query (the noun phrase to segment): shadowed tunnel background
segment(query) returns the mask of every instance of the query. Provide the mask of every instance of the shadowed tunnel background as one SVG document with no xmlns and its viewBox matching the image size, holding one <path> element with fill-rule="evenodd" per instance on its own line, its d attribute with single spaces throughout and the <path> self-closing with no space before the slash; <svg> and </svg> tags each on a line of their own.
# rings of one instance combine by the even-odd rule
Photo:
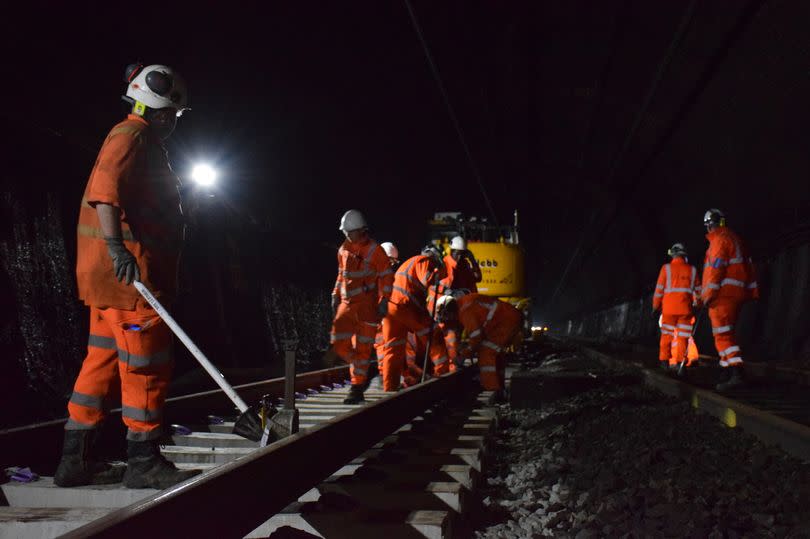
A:
<svg viewBox="0 0 810 539">
<path fill-rule="evenodd" d="M 22 13 L 1 23 L 9 73 L 26 84 L 4 85 L 2 173 L 0 237 L 0 291 L 5 299 L 0 338 L 10 391 L 3 398 L 26 404 L 20 410 L 1 409 L 0 426 L 61 415 L 86 342 L 86 313 L 74 298 L 75 226 L 82 191 L 103 136 L 122 115 L 117 103 L 124 65 L 138 59 L 175 65 L 189 82 L 192 111 L 182 119 L 169 147 L 175 170 L 184 177 L 195 160 L 207 159 L 224 171 L 221 190 L 207 203 L 186 249 L 177 318 L 223 368 L 276 369 L 279 339 L 291 333 L 300 336 L 302 357 L 317 358 L 326 345 L 327 296 L 334 279 L 334 252 L 340 241 L 336 223 L 345 208 L 363 209 L 379 241 L 394 240 L 406 255 L 426 241 L 425 221 L 437 210 L 487 216 L 487 208 L 470 167 L 478 169 L 498 220 L 505 222 L 519 209 L 536 322 L 584 336 L 655 342 L 656 327 L 646 299 L 672 242 L 683 241 L 698 264 L 706 245 L 701 215 L 709 207 L 723 208 L 731 226 L 747 240 L 762 271 L 763 302 L 746 310 L 744 344 L 757 347 L 757 360 L 807 354 L 810 209 L 808 134 L 810 82 L 810 4 L 792 1 L 590 2 L 411 2 L 475 163 L 468 162 L 403 2 L 294 3 L 209 9 L 165 8 L 163 29 L 132 18 L 124 7 L 50 7 L 48 18 Z M 178 349 L 178 379 L 193 369 L 192 360 Z M 69 14 L 75 25 L 60 24 Z"/>
</svg>

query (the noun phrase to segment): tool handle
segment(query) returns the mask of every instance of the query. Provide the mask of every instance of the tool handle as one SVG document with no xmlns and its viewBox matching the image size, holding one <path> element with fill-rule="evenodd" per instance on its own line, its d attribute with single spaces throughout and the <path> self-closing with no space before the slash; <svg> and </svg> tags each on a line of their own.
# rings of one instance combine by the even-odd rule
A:
<svg viewBox="0 0 810 539">
<path fill-rule="evenodd" d="M 246 403 L 242 400 L 233 388 L 225 379 L 221 372 L 212 364 L 198 347 L 193 342 L 161 304 L 143 284 L 137 280 L 132 283 L 141 295 L 142 295 L 196 359 L 242 413 L 248 410 Z"/>
</svg>

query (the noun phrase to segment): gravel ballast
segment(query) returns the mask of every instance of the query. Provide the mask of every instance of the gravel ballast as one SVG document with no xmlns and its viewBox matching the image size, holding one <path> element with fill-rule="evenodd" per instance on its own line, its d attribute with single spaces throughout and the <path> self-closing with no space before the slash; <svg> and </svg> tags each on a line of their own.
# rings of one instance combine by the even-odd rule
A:
<svg viewBox="0 0 810 539">
<path fill-rule="evenodd" d="M 504 405 L 494 457 L 482 495 L 484 508 L 475 538 L 570 537 L 580 539 L 600 537 L 810 537 L 810 466 L 760 442 L 738 429 L 729 429 L 712 417 L 694 413 L 686 403 L 670 399 L 643 385 L 601 388 L 546 404 L 539 410 L 513 410 Z"/>
</svg>

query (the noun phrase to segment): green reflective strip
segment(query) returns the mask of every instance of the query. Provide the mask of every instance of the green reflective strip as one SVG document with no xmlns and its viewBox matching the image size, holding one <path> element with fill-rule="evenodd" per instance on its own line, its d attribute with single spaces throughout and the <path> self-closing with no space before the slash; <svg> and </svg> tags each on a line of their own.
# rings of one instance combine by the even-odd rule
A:
<svg viewBox="0 0 810 539">
<path fill-rule="evenodd" d="M 104 349 L 117 350 L 115 339 L 113 337 L 109 337 L 90 334 L 88 340 L 88 346 L 91 346 Z"/>
<path fill-rule="evenodd" d="M 136 441 L 148 441 L 156 439 L 160 437 L 162 433 L 161 428 L 157 428 L 150 431 L 142 432 L 138 431 L 128 430 L 126 437 L 127 440 Z"/>
<path fill-rule="evenodd" d="M 101 410 L 103 409 L 103 398 L 99 396 L 95 396 L 82 393 L 74 391 L 71 396 L 70 401 L 71 403 L 79 405 L 96 409 Z"/>
<path fill-rule="evenodd" d="M 170 362 L 172 358 L 170 349 L 166 349 L 156 353 L 147 356 L 134 354 L 130 353 L 126 350 L 118 349 L 119 360 L 125 363 L 132 367 L 144 367 L 160 365 Z"/>
<path fill-rule="evenodd" d="M 155 410 L 143 409 L 126 406 L 122 406 L 122 416 L 132 419 L 142 421 L 153 421 L 159 419 L 161 416 L 161 410 Z"/>
<path fill-rule="evenodd" d="M 99 228 L 94 227 L 90 225 L 82 224 L 77 225 L 77 231 L 79 235 L 83 236 L 96 238 L 103 239 L 105 238 L 103 231 Z M 131 230 L 122 230 L 122 238 L 127 241 L 136 241 L 133 236 Z"/>
</svg>

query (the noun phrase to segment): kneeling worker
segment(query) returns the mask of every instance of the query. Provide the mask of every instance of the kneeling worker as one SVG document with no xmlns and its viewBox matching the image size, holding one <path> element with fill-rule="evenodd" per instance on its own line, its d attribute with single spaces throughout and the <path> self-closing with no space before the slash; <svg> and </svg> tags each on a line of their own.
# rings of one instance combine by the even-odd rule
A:
<svg viewBox="0 0 810 539">
<path fill-rule="evenodd" d="M 469 340 L 461 354 L 464 358 L 477 351 L 481 384 L 484 390 L 502 391 L 504 387 L 505 363 L 503 348 L 513 343 L 521 334 L 523 318 L 522 313 L 510 304 L 491 297 L 473 293 L 456 299 L 451 296 L 442 296 L 437 303 L 437 317 L 444 322 L 458 321 L 465 331 Z"/>
</svg>

